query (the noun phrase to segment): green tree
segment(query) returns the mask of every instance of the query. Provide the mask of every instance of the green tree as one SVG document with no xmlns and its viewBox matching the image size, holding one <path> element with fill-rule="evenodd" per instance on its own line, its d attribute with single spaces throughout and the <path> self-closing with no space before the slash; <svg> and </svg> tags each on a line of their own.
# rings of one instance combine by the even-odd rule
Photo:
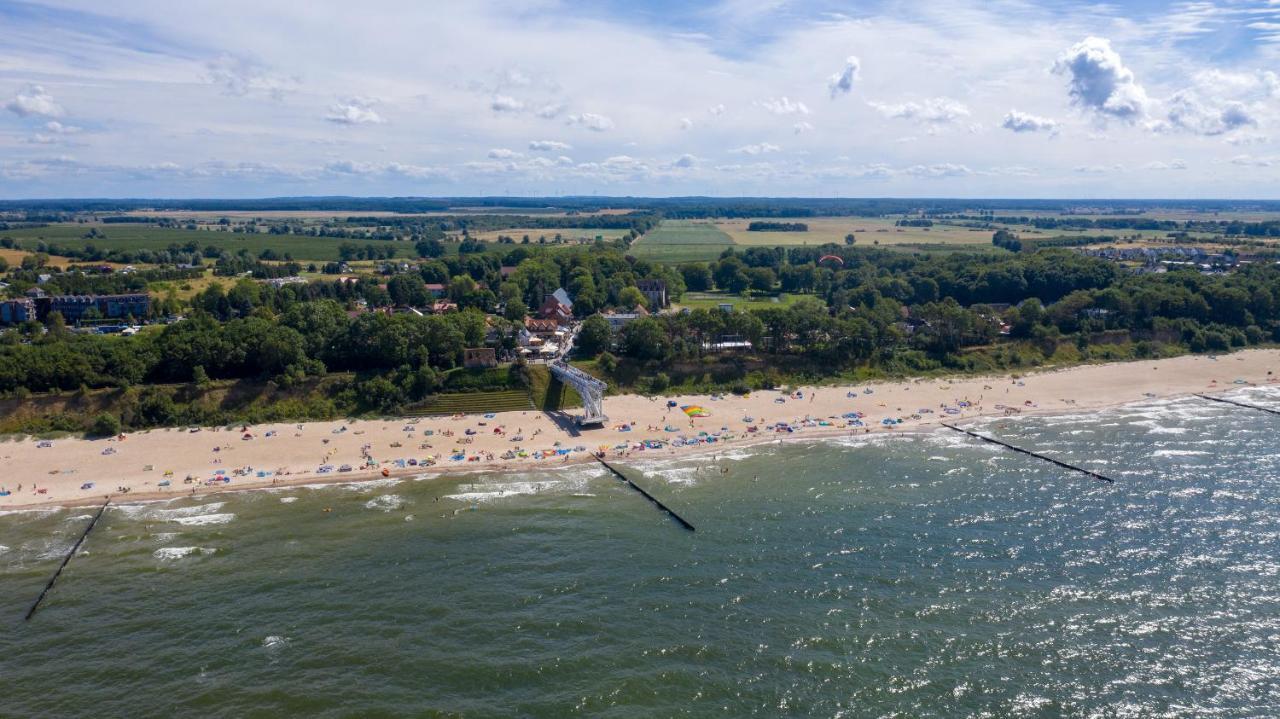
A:
<svg viewBox="0 0 1280 719">
<path fill-rule="evenodd" d="M 576 347 L 582 357 L 591 358 L 610 348 L 613 340 L 611 326 L 605 318 L 598 314 L 594 314 L 587 318 L 583 323 L 576 341 Z"/>
<path fill-rule="evenodd" d="M 641 360 L 652 360 L 659 361 L 668 358 L 671 350 L 670 340 L 662 324 L 653 318 L 641 318 L 630 323 L 622 329 L 624 351 L 628 356 Z"/>
<path fill-rule="evenodd" d="M 618 294 L 618 304 L 623 307 L 629 309 L 638 306 L 644 307 L 647 303 L 645 296 L 637 287 L 629 286 L 621 289 Z"/>
<path fill-rule="evenodd" d="M 90 434 L 99 437 L 111 437 L 119 434 L 121 430 L 121 423 L 118 417 L 113 414 L 104 412 L 97 415 L 92 422 L 90 429 Z"/>
<path fill-rule="evenodd" d="M 388 282 L 387 289 L 393 303 L 399 306 L 418 307 L 427 303 L 428 297 L 424 282 L 419 274 L 405 274 L 394 275 Z"/>
</svg>

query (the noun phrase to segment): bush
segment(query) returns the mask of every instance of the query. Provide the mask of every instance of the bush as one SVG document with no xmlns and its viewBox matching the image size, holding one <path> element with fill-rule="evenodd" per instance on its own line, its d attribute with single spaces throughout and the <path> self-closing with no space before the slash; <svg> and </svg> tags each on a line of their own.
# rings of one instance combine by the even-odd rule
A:
<svg viewBox="0 0 1280 719">
<path fill-rule="evenodd" d="M 96 416 L 91 425 L 90 432 L 91 436 L 104 437 L 115 436 L 119 434 L 121 429 L 121 424 L 119 418 L 112 414 L 104 412 Z"/>
</svg>

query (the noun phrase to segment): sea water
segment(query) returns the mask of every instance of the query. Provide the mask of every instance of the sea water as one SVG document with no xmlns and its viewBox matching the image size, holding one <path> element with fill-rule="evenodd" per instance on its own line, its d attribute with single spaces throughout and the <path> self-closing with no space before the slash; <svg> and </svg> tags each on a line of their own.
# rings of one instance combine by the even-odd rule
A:
<svg viewBox="0 0 1280 719">
<path fill-rule="evenodd" d="M 1252 717 L 1280 715 L 1280 417 L 1192 398 L 1127 406 L 1099 413 L 983 420 L 967 426 L 1115 478 L 1111 485 L 943 429 L 915 434 L 769 444 L 714 457 L 635 456 L 619 466 L 698 528 L 687 533 L 628 487 L 597 467 L 250 492 L 110 508 L 31 622 L 20 618 L 89 518 L 86 508 L 0 515 L 0 717 L 140 716 L 923 717 Z M 1239 398 L 1280 407 L 1280 393 L 1250 391 Z"/>
</svg>

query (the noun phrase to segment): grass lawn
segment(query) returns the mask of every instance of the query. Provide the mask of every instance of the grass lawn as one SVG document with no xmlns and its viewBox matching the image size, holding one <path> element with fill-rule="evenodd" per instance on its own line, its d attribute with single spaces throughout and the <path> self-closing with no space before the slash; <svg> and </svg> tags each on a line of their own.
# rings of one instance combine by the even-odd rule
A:
<svg viewBox="0 0 1280 719">
<path fill-rule="evenodd" d="M 664 220 L 661 225 L 643 236 L 632 245 L 628 253 L 640 259 L 668 263 L 674 263 L 716 260 L 722 251 L 734 245 L 733 239 L 720 230 L 715 223 L 708 221 L 676 220 Z"/>
<path fill-rule="evenodd" d="M 701 309 L 714 309 L 725 303 L 733 304 L 736 309 L 760 309 L 772 307 L 785 307 L 792 304 L 803 295 L 780 293 L 776 296 L 761 294 L 754 294 L 750 297 L 717 291 L 708 292 L 686 292 L 675 306 L 679 308 Z"/>
</svg>

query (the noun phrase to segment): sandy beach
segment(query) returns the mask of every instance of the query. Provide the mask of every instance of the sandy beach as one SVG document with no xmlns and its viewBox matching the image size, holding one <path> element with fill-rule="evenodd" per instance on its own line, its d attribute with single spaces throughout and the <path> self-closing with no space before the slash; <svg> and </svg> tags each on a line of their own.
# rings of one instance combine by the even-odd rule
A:
<svg viewBox="0 0 1280 719">
<path fill-rule="evenodd" d="M 769 441 L 905 430 L 978 417 L 1097 409 L 1140 400 L 1225 391 L 1243 385 L 1268 385 L 1280 375 L 1280 350 L 1267 349 L 1216 356 L 1187 356 L 1171 359 L 1086 366 L 1017 376 L 911 379 L 838 386 L 792 388 L 790 392 L 762 391 L 746 396 L 608 397 L 604 404 L 611 421 L 604 427 L 575 433 L 535 410 L 494 415 L 270 424 L 240 428 L 158 429 L 109 439 L 20 440 L 0 443 L 0 458 L 5 468 L 0 482 L 0 509 L 99 503 L 105 499 L 137 501 L 300 484 L 364 481 L 385 476 L 411 476 L 434 472 L 521 471 L 591 461 L 593 452 L 604 451 L 611 457 L 653 457 L 711 451 Z M 679 407 L 701 405 L 710 416 L 689 418 Z"/>
</svg>

